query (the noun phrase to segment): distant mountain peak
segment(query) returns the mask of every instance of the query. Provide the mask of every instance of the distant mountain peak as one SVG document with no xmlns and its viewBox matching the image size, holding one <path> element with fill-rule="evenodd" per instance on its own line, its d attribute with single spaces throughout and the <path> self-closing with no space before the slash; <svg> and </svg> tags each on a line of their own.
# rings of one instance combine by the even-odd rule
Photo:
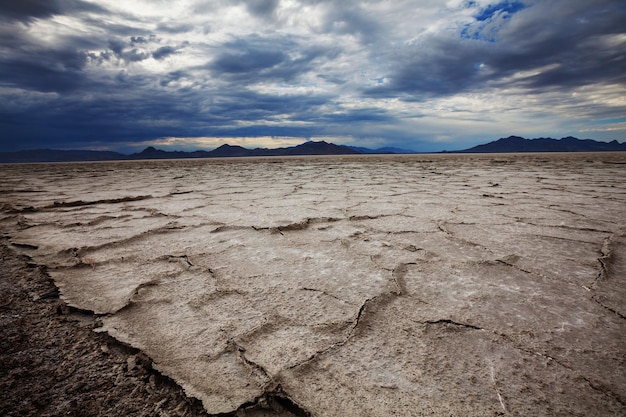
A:
<svg viewBox="0 0 626 417">
<path fill-rule="evenodd" d="M 219 146 L 216 150 L 219 149 L 247 149 L 243 147 L 238 145 L 231 145 L 226 143 Z"/>
</svg>

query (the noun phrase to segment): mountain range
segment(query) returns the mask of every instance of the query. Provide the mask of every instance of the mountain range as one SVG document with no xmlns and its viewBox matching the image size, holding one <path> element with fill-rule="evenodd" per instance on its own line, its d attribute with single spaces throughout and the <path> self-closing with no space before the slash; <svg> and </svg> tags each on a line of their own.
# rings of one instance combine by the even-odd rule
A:
<svg viewBox="0 0 626 417">
<path fill-rule="evenodd" d="M 153 147 L 147 147 L 141 152 L 128 155 L 111 151 L 69 150 L 58 150 L 48 149 L 26 150 L 14 152 L 0 152 L 0 163 L 56 162 L 95 161 L 172 159 L 207 158 L 234 157 L 275 156 L 320 155 L 332 155 L 355 154 L 361 153 L 347 146 L 337 145 L 323 141 L 309 141 L 296 146 L 270 149 L 266 148 L 249 149 L 239 146 L 225 144 L 211 151 L 198 150 L 190 152 L 182 151 L 166 151 L 157 149 Z"/>
<path fill-rule="evenodd" d="M 26 150 L 14 152 L 0 152 L 0 163 L 60 162 L 168 159 L 235 157 L 274 156 L 320 155 L 377 154 L 402 154 L 415 152 L 397 148 L 384 148 L 374 149 L 337 145 L 323 141 L 309 141 L 296 146 L 271 149 L 265 148 L 248 149 L 243 147 L 225 144 L 211 151 L 196 150 L 191 152 L 179 151 L 164 151 L 149 147 L 138 153 L 128 155 L 110 151 L 74 150 L 58 150 L 48 149 Z M 620 143 L 615 140 L 610 142 L 601 142 L 589 139 L 582 140 L 572 137 L 559 139 L 545 138 L 527 139 L 517 136 L 511 136 L 467 149 L 455 151 L 446 151 L 442 153 L 512 153 L 535 152 L 579 152 L 626 151 L 626 143 Z"/>
<path fill-rule="evenodd" d="M 513 153 L 536 152 L 603 152 L 626 151 L 626 143 L 620 143 L 615 140 L 608 142 L 602 142 L 589 139 L 585 139 L 581 140 L 571 136 L 559 139 L 545 138 L 526 139 L 518 136 L 510 136 L 501 139 L 460 151 L 454 151 L 454 153 Z"/>
</svg>

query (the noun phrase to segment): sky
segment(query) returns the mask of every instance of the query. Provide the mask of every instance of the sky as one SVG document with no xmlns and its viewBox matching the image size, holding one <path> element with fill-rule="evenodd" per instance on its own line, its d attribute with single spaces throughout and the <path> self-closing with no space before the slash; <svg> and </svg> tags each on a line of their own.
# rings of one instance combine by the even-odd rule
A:
<svg viewBox="0 0 626 417">
<path fill-rule="evenodd" d="M 1 0 L 0 5 L 0 152 L 40 148 L 113 150 L 130 154 L 151 145 L 164 150 L 212 149 L 225 143 L 251 148 L 293 146 L 308 140 L 323 140 L 339 144 L 376 148 L 390 146 L 424 152 L 462 149 L 515 134 L 526 138 L 572 136 L 605 141 L 626 141 L 626 1 L 617 0 L 199 0 Z"/>
</svg>

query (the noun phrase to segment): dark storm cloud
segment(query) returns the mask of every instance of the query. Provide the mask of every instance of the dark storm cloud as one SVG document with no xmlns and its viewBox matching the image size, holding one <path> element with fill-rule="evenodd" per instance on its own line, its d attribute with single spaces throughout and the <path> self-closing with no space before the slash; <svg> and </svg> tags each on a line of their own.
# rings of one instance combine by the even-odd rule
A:
<svg viewBox="0 0 626 417">
<path fill-rule="evenodd" d="M 164 46 L 159 48 L 152 53 L 153 58 L 157 59 L 157 60 L 165 58 L 177 52 L 177 48 L 176 48 L 172 46 Z"/>
<path fill-rule="evenodd" d="M 141 141 L 166 136 L 224 136 L 293 135 L 305 137 L 315 133 L 316 127 L 290 127 L 266 125 L 262 122 L 275 114 L 290 113 L 302 118 L 314 118 L 322 116 L 311 111 L 327 102 L 327 97 L 298 96 L 287 98 L 260 94 L 243 90 L 234 90 L 224 95 L 208 97 L 203 93 L 190 90 L 179 90 L 173 95 L 165 91 L 142 88 L 150 79 L 128 76 L 116 83 L 106 101 L 66 99 L 57 99 L 54 106 L 36 105 L 24 111 L 13 112 L 9 118 L 0 110 L 0 127 L 16 142 L 26 141 L 32 147 L 49 147 L 51 142 L 58 146 L 71 147 L 72 143 L 106 141 L 113 144 L 117 142 Z M 243 127 L 234 124 L 233 120 L 258 121 Z M 210 110 L 203 110 L 209 100 Z M 28 126 L 38 126 L 34 130 Z"/>
<path fill-rule="evenodd" d="M 288 56 L 284 52 L 266 49 L 247 48 L 232 52 L 226 52 L 222 53 L 215 59 L 211 65 L 211 69 L 221 74 L 245 74 L 245 76 L 251 73 L 258 73 L 276 67 L 288 60 Z"/>
<path fill-rule="evenodd" d="M 329 97 L 319 96 L 296 95 L 289 97 L 270 95 L 241 90 L 228 96 L 222 96 L 220 102 L 214 106 L 212 114 L 218 118 L 227 117 L 232 114 L 235 114 L 239 120 L 264 121 L 269 116 L 279 114 L 290 114 L 299 119 L 307 119 L 316 115 L 316 109 L 320 106 L 328 102 Z"/>
<path fill-rule="evenodd" d="M 91 100 L 57 99 L 54 106 L 35 106 L 25 111 L 14 111 L 3 127 L 11 139 L 18 142 L 27 141 L 31 147 L 48 147 L 52 144 L 66 147 L 79 141 L 88 142 L 106 141 L 111 143 L 146 139 L 158 137 L 164 133 L 179 134 L 194 131 L 194 122 L 192 114 L 169 97 L 158 94 L 147 94 L 138 88 L 142 80 L 132 79 L 118 82 L 118 87 L 112 91 L 116 95 L 107 97 L 103 102 Z M 33 135 L 33 131 L 19 126 L 37 126 L 37 134 Z M 188 119 L 184 127 L 175 121 L 182 118 Z M 165 129 L 157 121 L 170 121 Z"/>
<path fill-rule="evenodd" d="M 69 14 L 79 12 L 106 12 L 106 9 L 100 6 L 78 0 L 5 0 L 0 3 L 0 20 L 5 19 L 12 19 L 24 22 L 29 22 L 35 19 L 47 18 L 54 15 L 65 14 Z"/>
<path fill-rule="evenodd" d="M 261 80 L 275 80 L 290 81 L 307 72 L 312 70 L 315 61 L 329 59 L 338 55 L 339 50 L 335 48 L 323 48 L 312 45 L 301 45 L 291 37 L 262 37 L 254 35 L 237 39 L 222 45 L 220 51 L 208 67 L 216 77 L 223 77 L 233 80 L 243 80 L 251 84 Z"/>
<path fill-rule="evenodd" d="M 87 81 L 81 71 L 87 63 L 88 57 L 84 52 L 68 49 L 48 50 L 34 56 L 27 54 L 17 54 L 10 58 L 3 60 L 0 66 L 0 86 L 11 87 L 17 87 L 32 90 L 47 92 L 65 92 L 77 89 Z"/>
<path fill-rule="evenodd" d="M 626 26 L 626 3 L 603 1 L 594 2 L 580 1 L 567 2 L 568 8 L 560 19 L 556 20 L 548 15 L 545 4 L 541 3 L 527 10 L 527 15 L 516 24 L 502 30 L 503 43 L 513 46 L 508 50 L 500 50 L 498 54 L 491 57 L 488 62 L 495 70 L 504 75 L 509 75 L 518 71 L 544 66 L 553 65 L 553 69 L 543 71 L 521 83 L 533 88 L 568 87 L 585 85 L 601 80 L 607 83 L 626 83 L 626 51 L 622 42 L 621 47 L 616 47 L 612 35 L 624 34 Z"/>
<path fill-rule="evenodd" d="M 520 2 L 506 2 L 488 7 L 476 16 L 477 31 L 471 33 L 471 26 L 466 27 L 458 38 L 449 33 L 435 34 L 418 45 L 389 56 L 394 66 L 389 75 L 391 82 L 387 85 L 370 89 L 367 93 L 382 96 L 401 96 L 420 99 L 436 96 L 445 96 L 495 85 L 502 87 L 516 86 L 538 90 L 576 87 L 599 81 L 626 84 L 626 51 L 613 45 L 609 35 L 623 33 L 626 26 L 626 5 L 619 2 L 606 1 L 599 7 L 599 2 L 574 1 L 566 3 L 566 9 L 558 17 L 550 10 L 551 2 L 541 2 L 524 7 Z M 522 71 L 529 71 L 539 69 L 538 73 L 527 77 L 509 78 Z M 503 15 L 507 16 L 497 26 L 487 29 L 485 25 L 495 19 L 501 19 Z M 487 30 L 489 34 L 481 34 L 479 30 Z M 513 21 L 512 13 L 517 13 Z"/>
<path fill-rule="evenodd" d="M 60 1 L 51 0 L 25 0 L 23 1 L 6 1 L 0 2 L 0 16 L 1 16 L 26 22 L 36 18 L 44 18 L 61 13 Z"/>
<path fill-rule="evenodd" d="M 395 68 L 390 76 L 391 84 L 379 87 L 374 87 L 368 90 L 369 94 L 385 96 L 412 97 L 416 95 L 418 99 L 423 99 L 433 96 L 440 96 L 449 95 L 464 91 L 481 81 L 478 69 L 480 61 L 476 61 L 477 53 L 483 52 L 472 43 L 453 39 L 432 38 L 427 40 L 429 48 L 414 49 L 410 48 L 390 58 L 393 62 Z"/>
</svg>

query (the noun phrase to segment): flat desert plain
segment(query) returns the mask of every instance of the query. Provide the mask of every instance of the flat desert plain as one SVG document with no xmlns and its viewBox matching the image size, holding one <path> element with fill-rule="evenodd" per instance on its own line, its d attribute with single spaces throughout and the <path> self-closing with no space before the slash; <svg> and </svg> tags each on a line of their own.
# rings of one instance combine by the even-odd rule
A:
<svg viewBox="0 0 626 417">
<path fill-rule="evenodd" d="M 292 414 L 319 416 L 486 416 L 502 415 L 609 416 L 626 415 L 626 153 L 577 154 L 344 156 L 13 165 L 0 166 L 1 230 L 5 249 L 46 269 L 67 308 L 94 314 L 96 331 L 142 352 L 157 371 L 175 381 L 210 414 L 244 415 L 250 408 L 279 397 Z"/>
</svg>

